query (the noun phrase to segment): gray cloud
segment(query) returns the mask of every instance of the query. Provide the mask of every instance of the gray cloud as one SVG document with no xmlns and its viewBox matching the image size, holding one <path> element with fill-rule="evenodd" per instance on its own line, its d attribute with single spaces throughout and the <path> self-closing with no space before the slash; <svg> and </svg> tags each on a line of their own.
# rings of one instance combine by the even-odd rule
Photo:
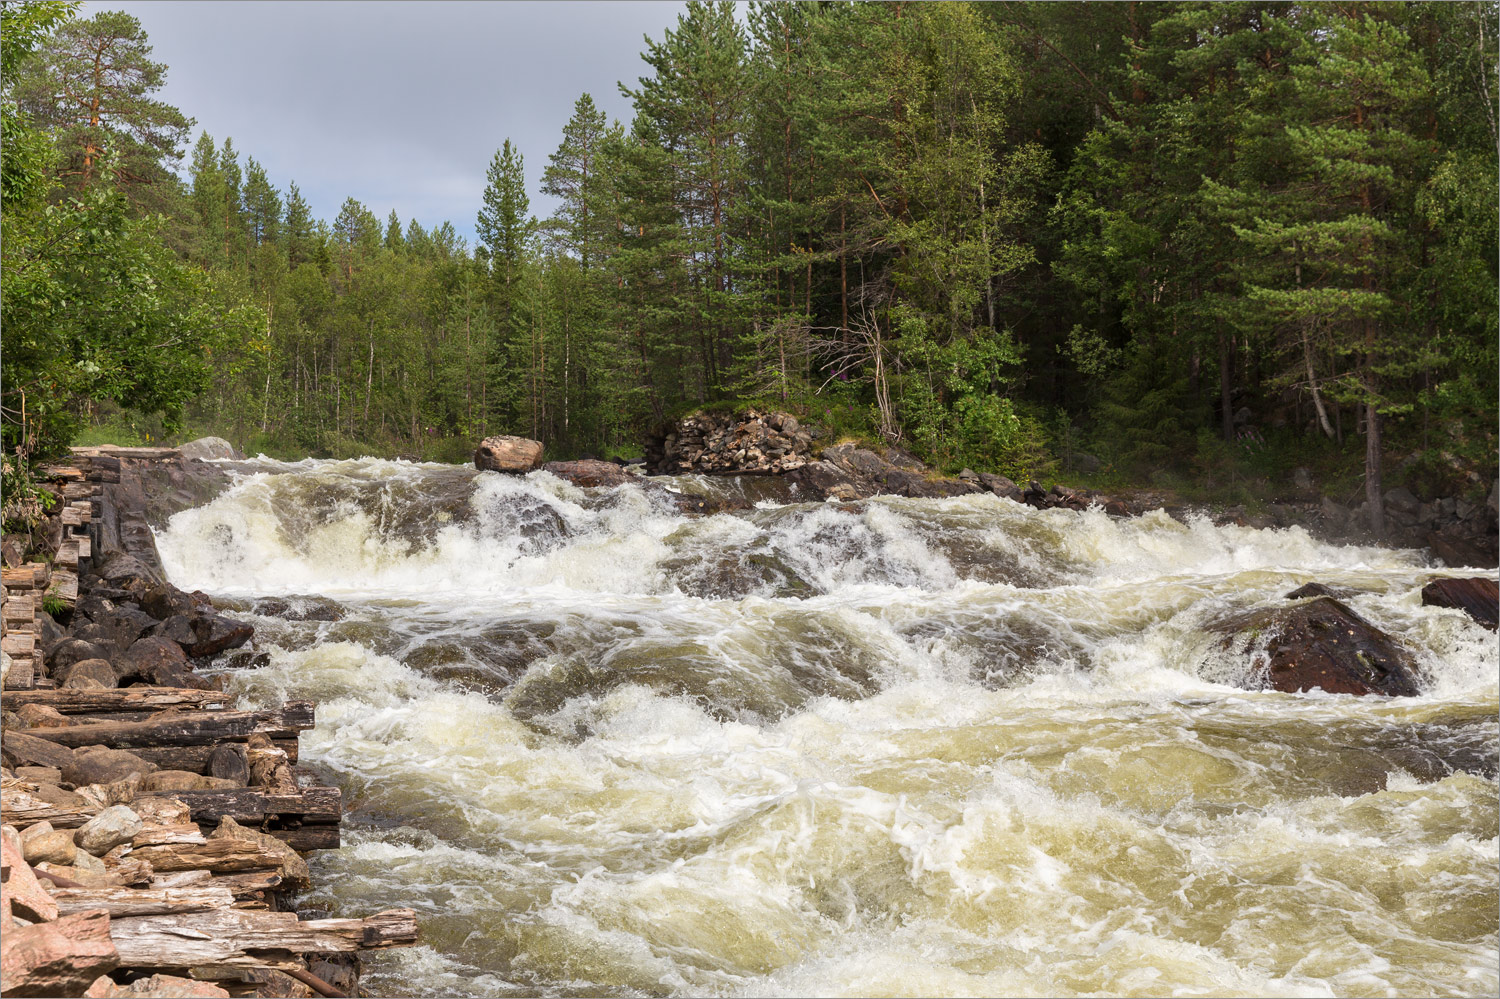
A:
<svg viewBox="0 0 1500 999">
<path fill-rule="evenodd" d="M 81 16 L 105 9 L 124 10 L 140 20 L 153 45 L 154 57 L 169 67 L 161 98 L 183 110 L 219 142 L 231 136 L 242 157 L 254 155 L 281 190 L 295 180 L 319 217 L 332 220 L 346 196 L 357 198 L 383 219 L 390 210 L 429 227 L 447 219 L 471 242 L 488 164 L 503 140 L 509 137 L 524 154 L 532 211 L 545 218 L 553 204 L 539 192 L 540 176 L 580 93 L 589 92 L 610 117 L 629 122 L 630 103 L 618 93 L 617 80 L 632 86 L 649 69 L 640 58 L 644 34 L 658 40 L 683 9 L 681 2 L 336 2 L 121 0 L 87 5 Z"/>
</svg>

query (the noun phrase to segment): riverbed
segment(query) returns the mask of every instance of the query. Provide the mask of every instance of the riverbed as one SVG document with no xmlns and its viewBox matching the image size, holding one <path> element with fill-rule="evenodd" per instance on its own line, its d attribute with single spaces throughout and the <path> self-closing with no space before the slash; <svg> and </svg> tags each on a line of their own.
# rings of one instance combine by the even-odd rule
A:
<svg viewBox="0 0 1500 999">
<path fill-rule="evenodd" d="M 960 995 L 1486 995 L 1498 992 L 1500 665 L 1495 636 L 1459 611 L 1421 606 L 1420 587 L 1439 570 L 1419 551 L 1323 544 L 1302 531 L 1216 526 L 1209 520 L 1031 509 L 993 495 L 808 504 L 757 483 L 662 477 L 650 488 L 580 489 L 542 471 L 523 477 L 373 459 L 286 464 L 260 459 L 212 503 L 177 514 L 156 539 L 171 579 L 252 622 L 270 665 L 228 674 L 246 705 L 297 697 L 319 700 L 317 730 L 302 734 L 302 760 L 346 791 L 345 846 L 313 856 L 316 908 L 364 912 L 408 904 L 420 912 L 426 946 L 369 958 L 364 988 L 385 996 Z M 1257 658 L 1223 650 L 1213 625 L 1314 581 L 1354 591 L 1348 606 L 1408 646 L 1420 667 L 1422 695 L 1396 699 L 1260 690 Z M 705 517 L 682 514 L 672 495 L 741 489 L 759 500 L 752 507 Z"/>
</svg>

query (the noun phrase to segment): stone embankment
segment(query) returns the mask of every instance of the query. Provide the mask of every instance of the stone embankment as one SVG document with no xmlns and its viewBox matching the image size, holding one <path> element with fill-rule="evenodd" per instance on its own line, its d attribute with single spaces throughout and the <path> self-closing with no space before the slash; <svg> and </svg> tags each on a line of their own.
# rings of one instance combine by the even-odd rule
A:
<svg viewBox="0 0 1500 999">
<path fill-rule="evenodd" d="M 181 449 L 82 449 L 46 471 L 63 504 L 33 537 L 39 551 L 22 551 L 22 539 L 6 539 L 3 693 L 0 697 L 0 791 L 4 868 L 0 875 L 0 994 L 116 996 L 297 996 L 357 994 L 359 951 L 417 943 L 416 914 L 403 908 L 352 919 L 304 918 L 290 907 L 294 896 L 311 886 L 303 851 L 338 847 L 342 796 L 298 766 L 298 733 L 314 726 L 314 704 L 299 700 L 259 712 L 230 709 L 221 674 L 207 679 L 196 668 L 252 640 L 251 626 L 219 613 L 205 594 L 183 592 L 165 580 L 150 528 L 174 511 L 212 498 L 229 480 L 224 468 L 184 456 L 227 457 L 219 447 L 192 445 Z"/>
</svg>

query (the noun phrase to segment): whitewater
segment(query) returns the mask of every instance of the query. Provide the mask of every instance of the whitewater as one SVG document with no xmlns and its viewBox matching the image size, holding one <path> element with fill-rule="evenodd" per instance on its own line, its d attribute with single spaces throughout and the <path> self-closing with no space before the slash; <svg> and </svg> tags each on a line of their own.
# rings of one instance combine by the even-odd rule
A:
<svg viewBox="0 0 1500 999">
<path fill-rule="evenodd" d="M 1216 526 L 1209 519 L 1031 509 L 992 495 L 814 504 L 764 482 L 678 477 L 611 489 L 581 489 L 541 471 L 523 477 L 377 459 L 283 463 L 256 460 L 212 503 L 176 514 L 156 538 L 170 580 L 252 623 L 269 666 L 225 671 L 243 706 L 316 699 L 318 728 L 302 735 L 302 762 L 345 791 L 344 847 L 311 855 L 316 890 L 299 904 L 356 914 L 404 905 L 419 911 L 425 946 L 368 957 L 364 989 L 385 996 L 945 995 L 950 996 L 1474 996 L 1500 993 L 1500 811 L 1496 778 L 1500 669 L 1496 638 L 1460 611 L 1422 606 L 1419 589 L 1444 570 L 1419 551 L 1324 544 L 1302 531 Z M 1314 581 L 1354 591 L 1348 606 L 1407 646 L 1420 666 L 1422 695 L 1399 699 L 1260 690 L 1255 659 L 1223 651 L 1215 625 Z M 753 500 L 728 513 L 684 515 L 673 498 L 677 493 Z"/>
</svg>

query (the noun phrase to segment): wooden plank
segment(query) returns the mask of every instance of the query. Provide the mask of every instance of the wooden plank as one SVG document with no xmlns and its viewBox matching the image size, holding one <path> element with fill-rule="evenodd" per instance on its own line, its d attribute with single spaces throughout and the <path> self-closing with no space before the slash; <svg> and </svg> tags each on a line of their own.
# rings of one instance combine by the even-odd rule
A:
<svg viewBox="0 0 1500 999">
<path fill-rule="evenodd" d="M 388 910 L 364 919 L 335 919 L 299 921 L 294 913 L 223 909 L 195 914 L 130 917 L 110 921 L 110 935 L 119 953 L 121 966 L 136 968 L 177 968 L 210 965 L 242 967 L 301 967 L 301 963 L 288 955 L 315 953 L 341 953 L 415 945 L 420 939 L 414 911 L 407 909 Z"/>
<path fill-rule="evenodd" d="M 3 685 L 4 690 L 27 690 L 33 688 L 36 682 L 36 676 L 35 661 L 33 657 L 23 656 L 12 656 L 10 668 L 5 674 Z M 6 639 L 11 638 L 7 634 Z"/>
<path fill-rule="evenodd" d="M 24 592 L 13 595 L 7 594 L 4 600 L 3 609 L 3 616 L 8 625 L 31 622 L 35 619 L 36 602 L 32 592 Z"/>
<path fill-rule="evenodd" d="M 55 563 L 66 568 L 76 570 L 79 559 L 79 547 L 77 539 L 67 538 L 59 545 L 55 559 Z"/>
<path fill-rule="evenodd" d="M 135 686 L 119 689 L 31 691 L 0 695 L 0 704 L 7 710 L 14 710 L 26 704 L 39 704 L 53 708 L 63 714 L 85 714 L 127 712 L 148 712 L 185 707 L 204 709 L 227 702 L 231 695 L 218 691 L 207 691 L 168 687 Z"/>
<path fill-rule="evenodd" d="M 234 896 L 227 887 L 210 883 L 174 888 L 87 887 L 81 888 L 50 888 L 49 892 L 57 903 L 61 915 L 93 909 L 105 909 L 112 918 L 193 913 L 228 908 L 234 904 Z"/>
<path fill-rule="evenodd" d="M 34 654 L 36 638 L 33 634 L 18 632 L 9 632 L 0 639 L 0 648 L 14 659 L 23 657 L 29 660 Z"/>
<path fill-rule="evenodd" d="M 202 844 L 184 843 L 132 848 L 130 859 L 148 862 L 155 873 L 201 869 L 221 873 L 227 873 L 279 868 L 282 860 L 255 843 L 225 838 L 205 840 Z"/>
<path fill-rule="evenodd" d="M 48 590 L 48 595 L 56 597 L 71 607 L 76 602 L 78 595 L 78 581 L 75 573 L 65 569 L 57 569 L 53 574 L 52 584 Z"/>
<path fill-rule="evenodd" d="M 63 485 L 61 492 L 65 500 L 72 501 L 89 498 L 99 489 L 98 484 L 84 481 L 77 482 L 68 482 Z"/>
<path fill-rule="evenodd" d="M 0 570 L 0 583 L 6 590 L 29 590 L 35 586 L 35 568 L 32 564 L 16 567 L 6 567 Z"/>
<path fill-rule="evenodd" d="M 116 458 L 157 459 L 180 457 L 180 453 L 176 448 L 162 447 L 100 445 L 96 446 L 77 446 L 69 448 L 73 455 L 91 458 L 97 456 Z"/>
<path fill-rule="evenodd" d="M 336 787 L 308 787 L 294 794 L 270 794 L 259 788 L 250 787 L 233 789 L 145 792 L 141 794 L 177 798 L 187 805 L 195 822 L 214 825 L 226 816 L 245 826 L 258 827 L 269 820 L 299 820 L 305 823 L 338 823 L 343 813 L 341 790 Z"/>
<path fill-rule="evenodd" d="M 77 554 L 79 559 L 84 560 L 89 558 L 91 554 L 92 543 L 90 537 L 86 534 L 75 535 L 74 542 L 77 547 Z"/>
<path fill-rule="evenodd" d="M 41 477 L 52 482 L 71 482 L 84 480 L 86 474 L 83 468 L 75 464 L 52 463 L 40 467 Z"/>
<path fill-rule="evenodd" d="M 162 769 L 183 770 L 208 775 L 210 758 L 215 748 L 215 744 L 159 747 L 142 747 L 131 749 L 134 754 L 155 764 Z M 275 745 L 285 751 L 292 762 L 297 760 L 298 744 L 296 739 L 274 740 Z M 228 742 L 243 740 L 224 740 Z"/>
<path fill-rule="evenodd" d="M 93 722 L 48 729 L 40 729 L 27 733 L 72 748 L 96 744 L 118 749 L 149 748 L 157 749 L 189 745 L 210 745 L 225 741 L 243 741 L 254 733 L 275 733 L 308 729 L 314 726 L 314 704 L 307 701 L 291 701 L 276 709 L 260 711 L 235 711 L 167 712 L 150 721 L 130 722 Z"/>
<path fill-rule="evenodd" d="M 76 503 L 66 506 L 59 515 L 60 523 L 66 527 L 80 526 L 86 521 L 82 515 L 88 508 L 88 503 Z"/>
</svg>

